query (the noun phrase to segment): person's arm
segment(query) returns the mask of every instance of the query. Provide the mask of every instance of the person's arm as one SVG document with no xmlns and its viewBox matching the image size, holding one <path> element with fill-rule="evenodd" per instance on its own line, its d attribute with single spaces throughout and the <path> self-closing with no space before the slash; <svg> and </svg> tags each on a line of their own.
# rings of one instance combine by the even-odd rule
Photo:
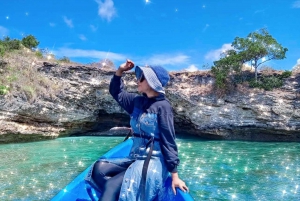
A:
<svg viewBox="0 0 300 201">
<path fill-rule="evenodd" d="M 120 65 L 120 66 L 111 80 L 109 88 L 109 91 L 110 93 L 113 97 L 119 104 L 120 106 L 130 114 L 132 113 L 133 109 L 133 99 L 138 95 L 133 93 L 129 93 L 124 89 L 124 85 L 123 82 L 121 78 L 124 71 L 127 71 L 133 68 L 134 66 L 133 62 L 132 62 L 129 60 L 128 59 L 126 63 Z"/>
<path fill-rule="evenodd" d="M 178 151 L 177 146 L 175 140 L 175 131 L 173 121 L 173 113 L 170 111 L 165 111 L 165 109 L 163 109 L 164 111 L 159 112 L 158 117 L 158 123 L 160 134 L 160 145 L 166 164 L 168 171 L 172 173 L 176 173 L 177 171 L 177 166 L 179 165 L 180 161 L 178 155 Z"/>
<path fill-rule="evenodd" d="M 115 74 L 117 76 L 121 77 L 123 73 L 123 70 L 119 68 L 118 68 Z"/>
<path fill-rule="evenodd" d="M 161 133 L 160 138 L 160 143 L 161 149 L 165 159 L 167 168 L 170 173 L 171 171 L 172 179 L 172 188 L 175 195 L 176 195 L 176 187 L 178 187 L 184 192 L 190 191 L 186 185 L 179 177 L 177 170 L 177 166 L 178 166 L 180 161 L 178 157 L 178 151 L 177 146 L 175 140 L 175 136 L 174 121 L 172 109 L 170 105 L 169 104 L 165 104 L 161 109 L 161 110 L 158 115 L 159 129 Z"/>
</svg>

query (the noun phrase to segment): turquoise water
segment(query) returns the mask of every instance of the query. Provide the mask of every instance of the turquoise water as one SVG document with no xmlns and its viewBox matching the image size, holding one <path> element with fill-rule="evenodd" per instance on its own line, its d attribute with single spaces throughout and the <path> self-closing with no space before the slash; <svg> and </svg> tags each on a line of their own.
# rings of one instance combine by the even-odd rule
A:
<svg viewBox="0 0 300 201">
<path fill-rule="evenodd" d="M 202 141 L 196 138 L 186 137 L 177 139 L 181 161 L 179 172 L 182 179 L 186 181 L 195 200 L 259 200 L 264 201 L 300 200 L 300 143 L 273 143 L 226 141 Z M 100 156 L 108 150 L 122 141 L 124 137 L 79 137 L 77 138 L 64 138 L 48 141 L 18 144 L 0 145 L 1 162 L 0 167 L 0 200 L 50 200 L 62 188 L 66 185 Z"/>
</svg>

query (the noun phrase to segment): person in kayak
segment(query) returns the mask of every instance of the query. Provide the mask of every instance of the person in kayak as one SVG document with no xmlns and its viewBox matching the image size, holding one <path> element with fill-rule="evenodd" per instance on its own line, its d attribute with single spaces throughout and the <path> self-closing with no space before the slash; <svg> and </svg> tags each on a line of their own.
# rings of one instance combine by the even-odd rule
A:
<svg viewBox="0 0 300 201">
<path fill-rule="evenodd" d="M 121 64 L 111 81 L 109 89 L 110 93 L 123 109 L 130 114 L 130 123 L 133 134 L 133 143 L 130 154 L 127 158 L 108 159 L 100 159 L 96 162 L 91 170 L 91 176 L 94 183 L 96 183 L 102 192 L 102 198 L 99 200 L 118 200 L 122 201 L 135 200 L 149 201 L 154 199 L 163 200 L 167 197 L 176 195 L 176 187 L 179 187 L 182 191 L 187 192 L 188 188 L 185 183 L 178 177 L 177 167 L 180 161 L 178 157 L 178 151 L 175 139 L 175 133 L 172 106 L 165 96 L 165 88 L 170 78 L 168 72 L 160 66 L 145 66 L 147 67 L 136 66 L 135 70 L 135 74 L 138 81 L 138 90 L 142 95 L 127 92 L 121 79 L 123 72 L 131 70 L 134 66 L 133 61 L 127 60 L 126 63 Z M 170 171 L 172 178 L 172 187 L 173 193 L 168 192 L 168 188 L 164 186 L 166 180 Z"/>
</svg>

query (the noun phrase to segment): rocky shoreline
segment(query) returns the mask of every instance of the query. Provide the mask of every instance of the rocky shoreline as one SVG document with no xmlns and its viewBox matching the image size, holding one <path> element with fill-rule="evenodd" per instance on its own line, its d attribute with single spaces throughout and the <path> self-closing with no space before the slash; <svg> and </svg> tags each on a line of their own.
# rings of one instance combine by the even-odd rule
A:
<svg viewBox="0 0 300 201">
<path fill-rule="evenodd" d="M 208 71 L 199 71 L 197 72 L 184 72 L 170 73 L 172 79 L 166 90 L 166 96 L 171 101 L 174 111 L 175 130 L 178 134 L 199 136 L 206 139 L 229 140 L 272 141 L 300 142 L 300 75 L 293 76 L 286 79 L 283 87 L 270 91 L 249 88 L 245 86 L 238 86 L 234 92 L 220 98 L 215 93 L 213 87 L 214 79 Z M 22 92 L 17 92 L 4 95 L 0 95 L 0 143 L 23 142 L 50 139 L 67 136 L 90 135 L 126 135 L 129 124 L 129 117 L 112 98 L 108 91 L 109 82 L 115 71 L 107 71 L 94 67 L 78 66 L 62 66 L 45 62 L 36 65 L 38 72 L 61 86 L 57 94 L 43 94 L 31 100 Z M 133 72 L 125 73 L 124 78 L 128 91 L 136 92 L 136 84 Z M 126 127 L 119 129 L 110 129 L 114 127 Z"/>
</svg>

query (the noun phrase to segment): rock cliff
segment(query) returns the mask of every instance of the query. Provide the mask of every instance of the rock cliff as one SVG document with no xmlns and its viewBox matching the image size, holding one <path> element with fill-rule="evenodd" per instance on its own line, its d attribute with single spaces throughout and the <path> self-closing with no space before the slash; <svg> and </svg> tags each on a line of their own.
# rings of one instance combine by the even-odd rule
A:
<svg viewBox="0 0 300 201">
<path fill-rule="evenodd" d="M 175 120 L 175 129 L 178 134 L 190 134 L 209 139 L 240 140 L 267 141 L 293 141 L 300 142 L 300 74 L 286 79 L 283 87 L 272 91 L 253 89 L 241 85 L 233 92 L 221 98 L 217 96 L 212 87 L 214 80 L 209 72 L 180 72 L 171 74 L 171 80 L 166 91 L 166 95 L 173 105 Z M 22 92 L 12 93 L 5 95 L 0 95 L 0 143 L 27 141 L 56 138 L 60 136 L 83 135 L 95 135 L 112 134 L 109 130 L 114 127 L 129 127 L 129 116 L 112 98 L 108 91 L 110 80 L 114 73 L 113 71 L 106 71 L 95 67 L 75 66 L 63 66 L 46 63 L 35 65 L 41 75 L 49 78 L 55 83 L 59 83 L 60 88 L 56 94 L 43 94 L 34 99 L 30 99 Z M 130 72 L 122 76 L 129 92 L 136 92 L 136 83 L 134 74 Z M 116 134 L 123 134 L 121 131 Z"/>
</svg>

